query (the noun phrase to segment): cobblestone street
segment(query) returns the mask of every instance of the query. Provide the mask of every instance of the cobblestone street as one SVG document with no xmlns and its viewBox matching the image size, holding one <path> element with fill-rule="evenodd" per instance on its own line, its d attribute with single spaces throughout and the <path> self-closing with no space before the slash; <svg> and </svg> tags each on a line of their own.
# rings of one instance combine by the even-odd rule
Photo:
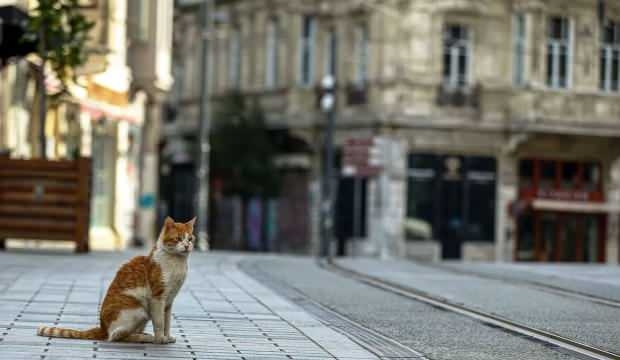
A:
<svg viewBox="0 0 620 360">
<path fill-rule="evenodd" d="M 238 270 L 236 265 L 241 256 L 194 253 L 190 261 L 190 274 L 173 307 L 174 319 L 172 333 L 177 339 L 177 344 L 165 345 L 112 343 L 39 337 L 35 335 L 37 326 L 42 325 L 86 329 L 98 324 L 98 307 L 109 282 L 120 264 L 135 254 L 131 253 L 96 253 L 85 255 L 2 253 L 0 257 L 0 358 L 7 359 L 220 359 L 375 359 L 373 355 L 357 345 L 348 338 L 320 322 L 295 305 L 288 302 Z M 146 332 L 153 332 L 149 325 Z"/>
</svg>

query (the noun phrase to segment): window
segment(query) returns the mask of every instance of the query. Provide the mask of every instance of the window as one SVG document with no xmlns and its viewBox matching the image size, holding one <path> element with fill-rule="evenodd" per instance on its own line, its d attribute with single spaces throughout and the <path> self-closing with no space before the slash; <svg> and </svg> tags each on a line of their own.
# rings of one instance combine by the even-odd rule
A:
<svg viewBox="0 0 620 360">
<path fill-rule="evenodd" d="M 603 26 L 601 33 L 600 66 L 600 86 L 601 90 L 611 92 L 611 91 L 616 92 L 620 90 L 620 24 L 613 22 L 609 22 Z"/>
<path fill-rule="evenodd" d="M 314 76 L 314 45 L 316 21 L 313 16 L 304 16 L 302 22 L 301 46 L 300 63 L 300 83 L 304 86 L 311 86 Z"/>
<path fill-rule="evenodd" d="M 241 78 L 240 74 L 241 68 L 241 48 L 240 29 L 234 29 L 231 34 L 229 46 L 229 83 L 232 88 L 238 89 L 240 86 L 240 82 Z"/>
<path fill-rule="evenodd" d="M 570 21 L 564 17 L 550 17 L 549 22 L 547 48 L 547 83 L 550 88 L 566 88 L 570 86 L 571 68 L 571 36 Z"/>
<path fill-rule="evenodd" d="M 430 227 L 432 233 L 435 222 L 435 214 L 438 208 L 438 204 L 435 200 L 438 195 L 436 183 L 437 179 L 437 173 L 436 169 L 439 159 L 437 156 L 428 154 L 409 154 L 408 165 L 407 206 L 407 218 L 416 220 L 421 223 L 424 223 Z"/>
<path fill-rule="evenodd" d="M 266 85 L 271 88 L 276 87 L 278 82 L 278 43 L 279 39 L 278 28 L 278 23 L 277 19 L 273 18 L 268 22 L 267 28 L 266 39 L 266 68 Z"/>
<path fill-rule="evenodd" d="M 526 44 L 526 18 L 524 13 L 514 15 L 513 21 L 513 46 L 514 50 L 513 69 L 513 82 L 515 86 L 521 86 L 525 85 L 525 66 Z"/>
<path fill-rule="evenodd" d="M 599 164 L 595 163 L 586 163 L 582 166 L 584 167 L 583 174 L 583 181 L 584 189 L 588 191 L 601 191 L 601 169 Z"/>
<path fill-rule="evenodd" d="M 470 41 L 468 29 L 460 25 L 448 25 L 444 31 L 444 47 L 443 70 L 443 81 L 445 86 L 454 88 L 467 86 L 469 74 Z"/>
<path fill-rule="evenodd" d="M 578 164 L 575 162 L 566 162 L 562 164 L 561 188 L 566 189 L 576 189 L 578 184 L 578 176 L 579 178 L 578 169 Z"/>
<path fill-rule="evenodd" d="M 552 189 L 555 187 L 556 173 L 556 162 L 552 161 L 548 161 L 540 161 L 540 172 L 541 176 L 540 181 L 540 188 L 545 189 Z"/>
<path fill-rule="evenodd" d="M 358 25 L 355 30 L 355 55 L 356 59 L 355 68 L 356 68 L 355 75 L 355 84 L 359 87 L 363 87 L 367 80 L 368 76 L 368 59 L 369 55 L 368 46 L 369 42 L 368 35 L 368 30 L 366 25 Z"/>
<path fill-rule="evenodd" d="M 325 52 L 326 56 L 325 61 L 325 71 L 324 71 L 326 75 L 332 75 L 335 79 L 337 75 L 337 51 L 338 47 L 336 30 L 332 27 L 327 34 L 325 45 Z"/>
<path fill-rule="evenodd" d="M 528 188 L 532 187 L 533 183 L 534 171 L 533 172 L 534 166 L 534 162 L 531 160 L 521 160 L 519 164 L 519 188 Z"/>
<path fill-rule="evenodd" d="M 534 261 L 535 259 L 534 221 L 532 214 L 526 213 L 518 218 L 518 229 L 517 254 L 517 260 L 524 261 Z"/>
</svg>

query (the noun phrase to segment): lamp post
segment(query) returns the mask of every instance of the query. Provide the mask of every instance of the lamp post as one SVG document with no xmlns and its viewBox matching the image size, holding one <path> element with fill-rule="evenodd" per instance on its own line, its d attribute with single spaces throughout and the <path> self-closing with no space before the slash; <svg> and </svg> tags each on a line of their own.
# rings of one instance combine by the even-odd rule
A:
<svg viewBox="0 0 620 360">
<path fill-rule="evenodd" d="M 330 249 L 333 233 L 333 226 L 334 222 L 333 215 L 334 200 L 333 187 L 334 150 L 333 147 L 333 135 L 335 119 L 335 82 L 334 77 L 330 75 L 326 75 L 322 80 L 321 84 L 323 92 L 320 101 L 322 111 L 326 114 L 327 120 L 327 128 L 326 126 L 324 145 L 325 157 L 323 163 L 322 196 L 320 208 L 321 214 L 321 247 L 320 255 L 331 260 L 331 253 Z"/>
<path fill-rule="evenodd" d="M 209 140 L 210 124 L 209 101 L 209 87 L 208 80 L 212 78 L 212 66 L 210 66 L 208 59 L 208 50 L 210 25 L 212 12 L 211 8 L 213 1 L 208 0 L 204 0 L 201 6 L 202 45 L 201 58 L 201 65 L 202 73 L 200 95 L 199 122 L 199 138 L 198 142 L 199 158 L 199 162 L 197 168 L 196 178 L 198 186 L 198 194 L 196 215 L 198 218 L 198 247 L 202 250 L 208 250 L 208 231 L 209 209 L 209 166 L 210 147 Z"/>
</svg>

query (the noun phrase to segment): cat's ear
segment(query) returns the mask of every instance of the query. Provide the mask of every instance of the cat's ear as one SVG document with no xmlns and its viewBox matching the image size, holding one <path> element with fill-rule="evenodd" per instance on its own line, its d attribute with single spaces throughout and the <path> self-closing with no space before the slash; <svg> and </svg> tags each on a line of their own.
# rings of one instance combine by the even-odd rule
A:
<svg viewBox="0 0 620 360">
<path fill-rule="evenodd" d="M 193 218 L 184 225 L 186 225 L 192 228 L 193 228 L 197 218 L 195 217 Z"/>
<path fill-rule="evenodd" d="M 168 216 L 165 218 L 164 225 L 165 228 L 169 228 L 173 226 L 174 224 L 174 220 L 170 217 Z"/>
</svg>

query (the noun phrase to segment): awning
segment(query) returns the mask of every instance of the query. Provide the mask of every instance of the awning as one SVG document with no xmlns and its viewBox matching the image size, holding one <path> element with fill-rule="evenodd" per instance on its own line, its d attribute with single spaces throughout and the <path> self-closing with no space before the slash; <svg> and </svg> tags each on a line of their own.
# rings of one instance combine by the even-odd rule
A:
<svg viewBox="0 0 620 360">
<path fill-rule="evenodd" d="M 588 202 L 566 201 L 557 200 L 537 199 L 532 201 L 532 207 L 534 210 L 555 211 L 562 212 L 585 213 L 620 213 L 620 204 L 616 204 L 605 202 Z"/>
</svg>

